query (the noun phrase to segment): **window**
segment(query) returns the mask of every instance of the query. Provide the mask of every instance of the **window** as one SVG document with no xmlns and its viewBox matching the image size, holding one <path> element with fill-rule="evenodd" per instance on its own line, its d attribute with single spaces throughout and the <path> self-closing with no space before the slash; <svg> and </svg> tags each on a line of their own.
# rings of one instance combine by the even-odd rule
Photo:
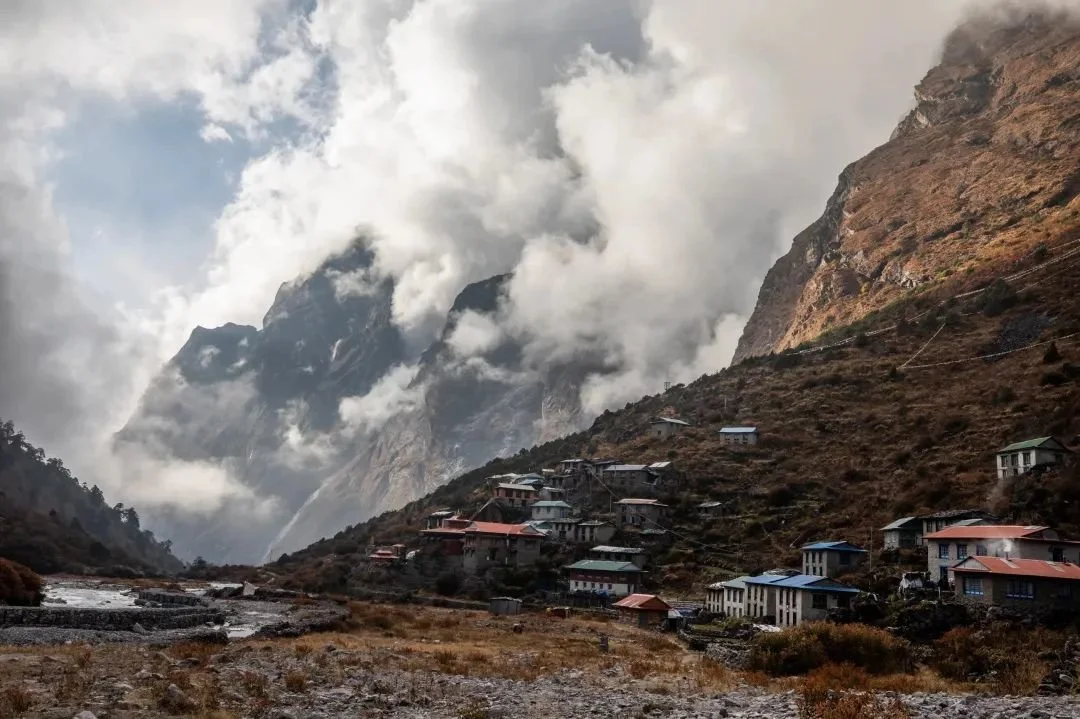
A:
<svg viewBox="0 0 1080 719">
<path fill-rule="evenodd" d="M 1051 561 L 1058 562 L 1064 562 L 1064 549 L 1060 547 L 1053 547 L 1051 551 L 1052 556 Z"/>
<path fill-rule="evenodd" d="M 965 577 L 963 580 L 963 594 L 970 596 L 983 596 L 984 592 L 982 578 L 974 577 Z"/>
<path fill-rule="evenodd" d="M 811 605 L 813 609 L 820 610 L 827 609 L 827 597 L 825 594 L 815 593 L 811 593 Z"/>
<path fill-rule="evenodd" d="M 1007 585 L 1006 590 L 1006 597 L 1011 598 L 1032 600 L 1036 597 L 1033 582 L 1022 580 L 1010 580 Z"/>
<path fill-rule="evenodd" d="M 961 544 L 957 543 L 957 559 L 961 560 L 965 559 L 968 555 L 968 544 Z"/>
<path fill-rule="evenodd" d="M 976 556 L 988 556 L 987 546 L 982 544 L 976 544 Z"/>
<path fill-rule="evenodd" d="M 938 559 L 949 559 L 949 547 L 947 543 L 938 543 Z"/>
</svg>

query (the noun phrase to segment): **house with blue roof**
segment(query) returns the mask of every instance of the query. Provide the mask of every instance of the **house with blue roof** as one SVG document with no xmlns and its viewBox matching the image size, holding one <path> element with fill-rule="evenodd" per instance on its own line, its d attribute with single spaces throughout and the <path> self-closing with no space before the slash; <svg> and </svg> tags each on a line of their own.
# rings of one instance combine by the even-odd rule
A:
<svg viewBox="0 0 1080 719">
<path fill-rule="evenodd" d="M 775 595 L 775 625 L 783 627 L 793 627 L 808 621 L 818 621 L 827 619 L 829 610 L 850 607 L 852 598 L 859 594 L 859 590 L 829 578 L 803 574 L 784 578 L 766 585 L 767 589 Z"/>
<path fill-rule="evenodd" d="M 706 590 L 706 607 L 709 612 L 715 614 L 722 614 L 727 617 L 740 617 L 745 615 L 746 609 L 745 595 L 746 591 L 746 581 L 754 577 L 747 575 L 741 577 L 709 585 Z"/>
<path fill-rule="evenodd" d="M 719 432 L 719 436 L 724 443 L 730 445 L 756 445 L 759 440 L 759 435 L 758 428 L 754 426 L 735 426 L 733 427 L 723 427 Z"/>
<path fill-rule="evenodd" d="M 852 572 L 859 567 L 868 556 L 868 551 L 845 541 L 822 541 L 809 544 L 802 547 L 803 561 L 803 574 L 820 577 L 833 577 Z"/>
</svg>

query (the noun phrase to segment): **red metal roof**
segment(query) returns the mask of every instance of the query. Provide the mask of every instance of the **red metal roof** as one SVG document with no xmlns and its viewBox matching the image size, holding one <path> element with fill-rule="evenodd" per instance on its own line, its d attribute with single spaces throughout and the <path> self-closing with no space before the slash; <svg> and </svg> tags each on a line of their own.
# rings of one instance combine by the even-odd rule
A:
<svg viewBox="0 0 1080 719">
<path fill-rule="evenodd" d="M 977 556 L 969 558 L 953 569 L 959 572 L 987 573 L 997 575 L 1021 576 L 1080 581 L 1080 566 L 1074 564 L 1032 559 L 1008 559 L 996 557 L 989 557 Z"/>
<path fill-rule="evenodd" d="M 925 535 L 925 539 L 1022 539 L 1039 533 L 1049 528 L 1044 526 L 989 525 L 977 525 L 975 526 L 955 526 L 947 527 L 939 531 Z"/>
<path fill-rule="evenodd" d="M 613 604 L 614 607 L 639 610 L 667 611 L 671 609 L 670 605 L 654 595 L 642 594 L 632 594 Z"/>
<path fill-rule="evenodd" d="M 522 524 L 510 524 L 474 521 L 467 527 L 463 531 L 467 533 L 492 534 L 499 535 L 525 535 L 542 536 L 542 533 L 528 525 Z"/>
</svg>

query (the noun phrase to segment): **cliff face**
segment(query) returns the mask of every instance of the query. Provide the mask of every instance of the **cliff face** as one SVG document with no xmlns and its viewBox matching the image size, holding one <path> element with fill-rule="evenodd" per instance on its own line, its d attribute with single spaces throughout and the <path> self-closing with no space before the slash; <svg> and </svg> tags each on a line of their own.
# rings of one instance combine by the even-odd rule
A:
<svg viewBox="0 0 1080 719">
<path fill-rule="evenodd" d="M 916 105 L 887 143 L 845 169 L 822 217 L 795 238 L 791 249 L 767 275 L 735 355 L 735 361 L 792 347 L 835 327 L 844 326 L 930 285 L 951 283 L 960 288 L 968 282 L 998 274 L 1052 236 L 1076 211 L 1080 180 L 1080 30 L 1075 19 L 1062 15 L 1034 14 L 1023 17 L 976 19 L 956 30 L 947 41 L 940 62 L 915 89 Z"/>
<path fill-rule="evenodd" d="M 170 514 L 153 517 L 159 532 L 172 537 L 181 556 L 249 563 L 295 549 L 356 522 L 415 499 L 465 469 L 577 428 L 579 419 L 577 395 L 585 370 L 565 366 L 543 373 L 526 366 L 520 344 L 506 338 L 476 358 L 460 359 L 448 343 L 464 313 L 494 321 L 505 276 L 467 286 L 455 302 L 441 336 L 418 358 L 409 355 L 392 320 L 393 282 L 373 279 L 371 254 L 360 244 L 327 262 L 310 276 L 282 286 L 260 329 L 230 324 L 214 329 L 199 328 L 148 389 L 135 416 L 117 436 L 118 446 L 135 445 L 159 457 L 214 462 L 258 497 L 272 499 L 276 508 L 269 516 L 236 522 L 237 506 L 228 502 L 210 517 Z M 341 415 L 342 400 L 368 396 L 381 380 L 415 363 L 416 375 L 402 390 L 410 399 L 373 424 L 350 428 Z"/>
</svg>

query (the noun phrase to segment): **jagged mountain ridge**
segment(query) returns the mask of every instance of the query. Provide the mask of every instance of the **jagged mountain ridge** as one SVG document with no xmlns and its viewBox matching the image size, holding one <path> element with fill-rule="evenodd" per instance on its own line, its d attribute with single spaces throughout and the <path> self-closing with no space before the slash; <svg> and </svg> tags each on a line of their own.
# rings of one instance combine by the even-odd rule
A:
<svg viewBox="0 0 1080 719">
<path fill-rule="evenodd" d="M 344 254 L 330 259 L 309 276 L 282 286 L 260 329 L 231 323 L 215 329 L 199 328 L 151 384 L 134 415 L 117 437 L 117 445 L 147 448 L 158 457 L 219 463 L 255 493 L 276 498 L 277 510 L 260 525 L 254 518 L 238 528 L 233 521 L 236 507 L 227 503 L 210 517 L 193 517 L 173 511 L 154 517 L 175 539 L 178 552 L 220 561 L 252 563 L 300 547 L 362 519 L 406 503 L 468 468 L 578 427 L 578 395 L 586 364 L 538 372 L 525 365 L 522 346 L 508 337 L 478 357 L 461 361 L 447 343 L 465 312 L 494 317 L 507 276 L 496 277 L 465 287 L 453 305 L 441 336 L 418 357 L 411 356 L 392 320 L 393 281 L 374 277 L 371 253 L 359 239 Z M 344 428 L 339 411 L 343 399 L 365 396 L 395 369 L 416 362 L 416 375 L 406 390 L 415 400 L 373 431 Z M 317 451 L 303 444 L 312 438 Z"/>
<path fill-rule="evenodd" d="M 735 354 L 735 361 L 796 346 L 832 328 L 844 326 L 902 299 L 910 292 L 953 281 L 963 274 L 987 275 L 1033 251 L 1073 213 L 1080 182 L 1080 120 L 1075 99 L 1080 80 L 1080 33 L 1075 15 L 1042 11 L 1009 17 L 980 17 L 960 27 L 947 38 L 940 64 L 928 73 L 915 90 L 916 107 L 902 121 L 888 142 L 845 169 L 822 217 L 795 238 L 791 250 L 768 272 Z"/>
</svg>

